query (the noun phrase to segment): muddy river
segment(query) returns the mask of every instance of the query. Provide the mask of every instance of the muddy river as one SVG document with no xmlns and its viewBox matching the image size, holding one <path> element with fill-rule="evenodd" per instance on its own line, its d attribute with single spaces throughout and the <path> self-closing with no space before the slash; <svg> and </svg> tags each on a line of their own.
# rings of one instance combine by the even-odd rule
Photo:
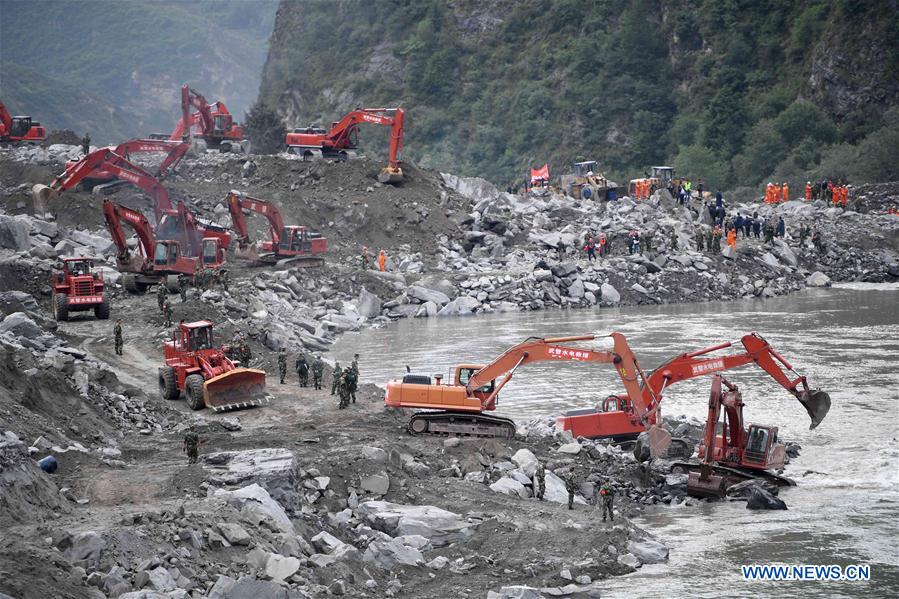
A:
<svg viewBox="0 0 899 599">
<path fill-rule="evenodd" d="M 670 356 L 758 331 L 814 385 L 830 392 L 833 409 L 816 430 L 808 431 L 809 418 L 799 403 L 755 365 L 725 374 L 742 389 L 747 421 L 779 426 L 781 437 L 802 444 L 802 455 L 786 471 L 799 485 L 781 493 L 789 511 L 759 512 L 745 510 L 745 503 L 720 503 L 689 507 L 656 507 L 635 521 L 672 547 L 668 564 L 644 567 L 635 574 L 607 582 L 608 596 L 650 596 L 654 597 L 782 595 L 797 596 L 897 596 L 899 592 L 899 336 L 899 285 L 848 284 L 832 288 L 809 290 L 789 297 L 731 303 L 505 314 L 463 318 L 405 320 L 381 329 L 345 335 L 333 353 L 344 364 L 358 351 L 362 381 L 380 384 L 402 375 L 407 364 L 416 373 L 447 373 L 456 362 L 485 363 L 529 336 L 556 336 L 617 331 L 626 335 L 643 368 L 651 369 Z M 522 367 L 503 391 L 497 413 L 523 421 L 538 415 L 556 415 L 567 409 L 590 406 L 621 387 L 611 367 L 576 364 L 539 364 Z M 753 564 L 870 565 L 870 582 L 816 581 L 751 582 L 743 580 L 740 566 Z M 681 382 L 667 391 L 662 413 L 704 419 L 709 379 Z"/>
</svg>

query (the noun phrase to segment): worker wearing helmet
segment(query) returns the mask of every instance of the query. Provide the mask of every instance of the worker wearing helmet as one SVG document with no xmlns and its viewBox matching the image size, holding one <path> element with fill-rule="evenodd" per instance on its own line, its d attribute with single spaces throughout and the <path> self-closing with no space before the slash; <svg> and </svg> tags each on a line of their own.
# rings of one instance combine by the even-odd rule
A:
<svg viewBox="0 0 899 599">
<path fill-rule="evenodd" d="M 809 202 L 812 198 L 812 186 L 810 181 L 807 181 L 805 188 L 805 200 Z"/>
<path fill-rule="evenodd" d="M 198 450 L 202 442 L 197 432 L 194 424 L 190 424 L 187 432 L 184 437 L 182 445 L 182 449 L 187 453 L 189 464 L 196 464 L 198 459 Z"/>
<path fill-rule="evenodd" d="M 613 506 L 614 490 L 607 480 L 601 483 L 599 490 L 600 500 L 602 504 L 602 521 L 605 522 L 607 517 L 614 522 Z"/>
</svg>

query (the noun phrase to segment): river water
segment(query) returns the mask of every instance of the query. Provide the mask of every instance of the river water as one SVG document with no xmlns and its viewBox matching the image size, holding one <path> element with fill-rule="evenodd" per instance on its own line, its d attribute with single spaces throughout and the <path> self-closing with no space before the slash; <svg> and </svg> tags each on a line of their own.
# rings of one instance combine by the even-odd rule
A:
<svg viewBox="0 0 899 599">
<path fill-rule="evenodd" d="M 644 567 L 635 574 L 606 581 L 607 596 L 645 596 L 654 597 L 783 595 L 796 596 L 899 596 L 899 324 L 899 285 L 848 284 L 828 289 L 812 289 L 787 297 L 726 303 L 500 314 L 463 318 L 403 320 L 381 329 L 346 334 L 334 348 L 334 356 L 345 364 L 359 351 L 361 380 L 381 385 L 404 374 L 407 363 L 416 373 L 446 373 L 458 362 L 486 363 L 511 346 L 530 336 L 544 337 L 617 331 L 625 334 L 645 371 L 674 355 L 758 331 L 814 385 L 831 393 L 832 409 L 820 427 L 810 432 L 808 415 L 797 401 L 756 366 L 747 366 L 724 374 L 742 389 L 747 422 L 779 426 L 781 438 L 802 444 L 802 454 L 786 471 L 799 485 L 781 492 L 789 511 L 749 512 L 743 502 L 706 504 L 694 507 L 656 506 L 634 521 L 671 547 L 669 563 Z M 497 413 L 522 421 L 538 415 L 556 415 L 568 409 L 593 405 L 611 393 L 622 390 L 612 367 L 569 364 L 532 364 L 520 369 L 503 391 Z M 742 580 L 740 565 L 767 564 L 871 564 L 870 582 L 829 581 L 751 582 Z M 662 413 L 704 419 L 710 379 L 704 378 L 679 383 L 667 390 Z"/>
</svg>

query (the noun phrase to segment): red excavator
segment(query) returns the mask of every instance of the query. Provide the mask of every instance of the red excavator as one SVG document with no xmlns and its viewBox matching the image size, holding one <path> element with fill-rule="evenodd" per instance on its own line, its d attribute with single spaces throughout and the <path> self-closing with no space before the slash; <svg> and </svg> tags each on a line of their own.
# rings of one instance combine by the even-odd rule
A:
<svg viewBox="0 0 899 599">
<path fill-rule="evenodd" d="M 369 123 L 391 127 L 391 133 L 388 165 L 381 172 L 378 178 L 381 183 L 400 183 L 403 178 L 403 173 L 398 155 L 402 148 L 402 141 L 404 121 L 404 112 L 402 108 L 359 108 L 344 116 L 340 121 L 332 123 L 331 129 L 327 131 L 314 125 L 304 128 L 296 128 L 286 136 L 286 143 L 289 152 L 303 156 L 307 160 L 319 158 L 331 158 L 341 161 L 349 159 L 349 151 L 358 148 L 358 128 L 360 124 Z"/>
<path fill-rule="evenodd" d="M 171 340 L 165 342 L 163 351 L 165 363 L 158 371 L 158 381 L 162 398 L 169 400 L 177 400 L 183 391 L 188 404 L 192 409 L 197 410 L 208 407 L 216 411 L 244 408 L 267 403 L 265 371 L 240 367 L 240 363 L 227 358 L 221 348 L 215 346 L 211 321 L 204 320 L 190 323 L 182 323 L 173 331 Z"/>
<path fill-rule="evenodd" d="M 244 128 L 235 122 L 226 105 L 222 102 L 209 103 L 202 94 L 184 84 L 181 90 L 181 103 L 182 115 L 168 139 L 174 141 L 196 138 L 202 139 L 208 147 L 216 148 L 223 152 L 243 150 L 245 137 Z M 196 112 L 191 113 L 191 108 L 195 108 Z M 151 135 L 152 138 L 160 135 Z"/>
<path fill-rule="evenodd" d="M 222 247 L 228 248 L 231 240 L 230 234 L 225 228 L 205 222 L 201 223 L 182 205 L 176 208 L 173 204 L 165 187 L 152 175 L 140 167 L 132 163 L 109 148 L 102 148 L 92 152 L 68 168 L 48 186 L 39 184 L 32 187 L 32 192 L 36 212 L 43 213 L 48 201 L 60 193 L 71 189 L 98 171 L 105 171 L 122 180 L 129 182 L 144 191 L 152 200 L 156 222 L 156 236 L 162 239 L 169 239 L 178 241 L 188 256 L 197 256 L 200 249 L 199 240 L 212 237 L 217 238 Z"/>
<path fill-rule="evenodd" d="M 488 365 L 462 364 L 455 367 L 453 379 L 444 385 L 442 375 L 428 376 L 408 374 L 401 380 L 389 381 L 384 403 L 389 407 L 429 410 L 415 413 L 408 424 L 408 430 L 414 434 L 428 433 L 512 437 L 515 432 L 514 422 L 509 419 L 483 414 L 496 409 L 499 392 L 511 379 L 518 367 L 528 363 L 545 361 L 574 363 L 608 363 L 613 364 L 627 391 L 629 402 L 635 404 L 638 413 L 647 414 L 646 422 L 655 423 L 651 408 L 659 402 L 651 393 L 644 395 L 642 388 L 649 388 L 644 375 L 624 336 L 619 333 L 610 333 L 614 348 L 610 351 L 560 345 L 565 343 L 592 341 L 602 338 L 595 335 L 586 335 L 552 338 L 530 338 L 508 350 Z M 637 432 L 627 413 L 619 411 L 615 417 L 621 430 Z M 647 396 L 650 403 L 644 405 Z"/>
<path fill-rule="evenodd" d="M 0 143 L 15 142 L 40 142 L 46 140 L 46 130 L 39 122 L 33 121 L 31 116 L 11 116 L 4 104 L 0 101 Z"/>
<path fill-rule="evenodd" d="M 195 256 L 185 256 L 180 242 L 172 239 L 156 239 L 150 224 L 141 212 L 104 200 L 103 211 L 109 232 L 117 249 L 117 267 L 123 274 L 123 285 L 127 291 L 134 293 L 144 293 L 150 285 L 163 284 L 173 291 L 178 288 L 177 275 L 181 274 L 193 276 L 199 268 L 217 269 L 225 262 L 225 251 L 217 237 L 204 238 L 200 240 L 200 249 Z M 122 224 L 127 223 L 134 229 L 138 239 L 138 253 L 133 253 L 129 248 Z M 183 203 L 179 203 L 179 210 L 182 215 L 187 213 L 183 207 Z"/>
<path fill-rule="evenodd" d="M 744 425 L 742 396 L 737 387 L 718 374 L 714 374 L 708 406 L 708 414 L 703 438 L 698 448 L 699 464 L 679 463 L 671 467 L 674 472 L 689 471 L 687 493 L 701 497 L 723 497 L 731 484 L 752 478 L 761 477 L 780 486 L 790 486 L 796 483 L 771 471 L 783 469 L 785 462 L 785 446 L 777 442 L 778 428 L 754 424 Z"/>
<path fill-rule="evenodd" d="M 557 424 L 564 430 L 570 430 L 574 437 L 625 439 L 634 438 L 648 426 L 661 421 L 660 403 L 666 389 L 674 383 L 699 376 L 703 376 L 753 363 L 758 365 L 802 403 L 812 420 L 811 429 L 823 420 L 830 408 L 830 399 L 826 392 L 809 389 L 806 377 L 802 376 L 759 335 L 753 333 L 742 336 L 741 341 L 745 351 L 728 355 L 711 356 L 713 353 L 733 346 L 735 342 L 727 342 L 677 356 L 655 369 L 640 390 L 641 402 L 633 402 L 628 397 L 612 396 L 604 400 L 601 409 L 593 408 L 570 411 L 558 419 Z M 795 378 L 789 377 L 784 369 L 790 372 Z"/>
<path fill-rule="evenodd" d="M 178 142 L 166 140 L 144 139 L 132 139 L 121 143 L 114 148 L 108 147 L 115 154 L 130 162 L 132 154 L 147 153 L 166 153 L 165 158 L 157 167 L 153 173 L 154 178 L 161 179 L 169 169 L 174 169 L 183 158 L 189 149 L 189 144 L 185 142 Z M 82 185 L 89 187 L 114 181 L 119 180 L 113 173 L 98 168 L 93 170 L 81 180 Z M 79 160 L 66 161 L 66 170 L 73 168 L 82 161 Z"/>
<path fill-rule="evenodd" d="M 241 192 L 232 190 L 226 198 L 231 217 L 233 227 L 237 234 L 237 247 L 234 251 L 237 257 L 250 260 L 255 264 L 271 264 L 288 259 L 292 265 L 307 267 L 322 266 L 325 260 L 320 256 L 327 251 L 327 239 L 319 233 L 311 231 L 306 227 L 297 225 L 285 226 L 279 208 L 272 202 L 247 196 Z M 271 241 L 261 241 L 258 245 L 251 241 L 243 211 L 251 211 L 266 217 L 269 223 Z"/>
</svg>

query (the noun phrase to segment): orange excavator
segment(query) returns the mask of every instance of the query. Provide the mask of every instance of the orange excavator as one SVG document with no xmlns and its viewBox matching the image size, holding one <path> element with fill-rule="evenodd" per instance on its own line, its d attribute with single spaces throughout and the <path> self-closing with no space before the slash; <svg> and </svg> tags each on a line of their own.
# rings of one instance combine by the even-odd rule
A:
<svg viewBox="0 0 899 599">
<path fill-rule="evenodd" d="M 146 139 L 132 139 L 121 143 L 114 148 L 109 147 L 113 153 L 129 161 L 134 154 L 149 153 L 166 153 L 165 157 L 151 175 L 160 180 L 170 169 L 174 169 L 188 151 L 190 146 L 187 142 L 178 142 L 166 140 Z M 119 180 L 113 173 L 100 169 L 95 169 L 82 179 L 82 184 L 90 187 Z M 76 166 L 81 160 L 66 161 L 66 171 Z"/>
<path fill-rule="evenodd" d="M 217 238 L 221 246 L 227 249 L 231 241 L 230 233 L 225 228 L 206 222 L 201 223 L 182 205 L 176 208 L 173 204 L 166 189 L 157 178 L 109 148 L 102 148 L 92 152 L 67 168 L 65 172 L 54 179 L 49 186 L 40 184 L 33 186 L 32 193 L 36 212 L 43 213 L 48 202 L 60 194 L 75 187 L 84 180 L 100 170 L 132 184 L 139 188 L 152 199 L 156 224 L 156 236 L 162 239 L 170 239 L 178 241 L 189 256 L 197 256 L 201 248 L 199 240 L 212 237 Z"/>
<path fill-rule="evenodd" d="M 0 143 L 17 142 L 40 142 L 46 140 L 46 129 L 39 122 L 33 121 L 31 116 L 11 116 L 4 104 L 0 101 Z"/>
<path fill-rule="evenodd" d="M 303 156 L 304 160 L 311 160 L 321 158 L 331 158 L 341 161 L 347 160 L 350 156 L 350 151 L 358 148 L 358 128 L 360 124 L 369 123 L 391 127 L 391 132 L 388 164 L 380 173 L 378 179 L 381 183 L 400 183 L 403 179 L 403 173 L 398 155 L 402 148 L 402 142 L 404 122 L 404 112 L 402 108 L 359 108 L 344 116 L 340 121 L 333 122 L 329 131 L 314 125 L 303 128 L 296 128 L 286 135 L 286 143 L 289 152 Z"/>
<path fill-rule="evenodd" d="M 667 388 L 674 383 L 699 376 L 704 376 L 754 363 L 763 369 L 794 396 L 806 409 L 811 419 L 811 428 L 815 427 L 823 420 L 830 408 L 830 396 L 823 391 L 810 389 L 805 376 L 799 375 L 785 358 L 781 356 L 759 334 L 751 333 L 740 338 L 745 351 L 724 355 L 711 355 L 719 351 L 734 346 L 735 342 L 727 342 L 677 356 L 653 370 L 640 390 L 640 401 L 634 401 L 631 397 L 611 396 L 605 399 L 600 409 L 592 408 L 571 411 L 558 418 L 557 423 L 562 430 L 570 430 L 573 436 L 589 438 L 611 438 L 615 440 L 633 439 L 649 426 L 661 422 L 660 403 Z"/>
<path fill-rule="evenodd" d="M 284 260 L 289 260 L 293 266 L 312 267 L 324 265 L 323 255 L 327 250 L 327 239 L 319 233 L 311 231 L 306 227 L 295 225 L 285 226 L 279 208 L 272 202 L 250 197 L 238 191 L 232 190 L 227 197 L 227 203 L 231 217 L 233 227 L 237 234 L 237 246 L 234 250 L 235 256 L 252 261 L 255 264 L 272 264 Z M 243 210 L 251 211 L 265 216 L 269 224 L 271 240 L 257 244 L 251 241 Z"/>
<path fill-rule="evenodd" d="M 738 388 L 719 374 L 714 374 L 708 406 L 708 414 L 703 437 L 698 449 L 699 463 L 677 463 L 671 469 L 676 472 L 689 471 L 687 490 L 689 494 L 701 497 L 723 497 L 731 484 L 752 478 L 763 478 L 780 486 L 793 486 L 794 482 L 771 471 L 784 468 L 786 451 L 784 445 L 777 440 L 778 428 L 754 424 L 744 425 L 742 396 Z"/>
<path fill-rule="evenodd" d="M 141 212 L 104 200 L 103 211 L 109 232 L 117 249 L 117 267 L 123 274 L 123 285 L 130 293 L 143 293 L 152 285 L 165 285 L 170 289 L 177 289 L 177 274 L 192 276 L 201 268 L 216 269 L 225 262 L 225 251 L 217 237 L 204 238 L 200 240 L 200 250 L 193 256 L 184 255 L 183 246 L 177 239 L 156 239 L 149 221 Z M 138 252 L 133 254 L 129 247 L 123 226 L 124 222 L 132 227 L 138 237 Z M 183 203 L 179 203 L 178 210 L 183 223 L 188 214 Z"/>
<path fill-rule="evenodd" d="M 171 134 L 166 137 L 172 141 L 191 140 L 195 138 L 203 140 L 208 147 L 217 149 L 222 152 L 243 151 L 244 147 L 245 135 L 243 127 L 233 120 L 233 116 L 223 102 L 217 102 L 209 103 L 203 95 L 194 89 L 185 84 L 181 87 L 181 105 L 182 115 Z M 167 136 L 155 134 L 150 138 L 163 137 Z M 197 112 L 190 113 L 193 107 Z"/>
<path fill-rule="evenodd" d="M 564 345 L 568 343 L 595 341 L 603 337 L 595 335 L 586 335 L 551 338 L 530 338 L 508 350 L 488 365 L 462 364 L 455 367 L 453 379 L 445 385 L 442 381 L 442 375 L 428 376 L 408 374 L 401 380 L 390 381 L 387 385 L 385 403 L 388 407 L 427 410 L 414 413 L 408 425 L 408 430 L 414 434 L 431 433 L 505 437 L 510 438 L 515 434 L 515 423 L 510 419 L 483 414 L 496 409 L 499 393 L 520 366 L 533 362 L 596 363 L 612 363 L 627 391 L 627 395 L 639 413 L 648 414 L 646 422 L 655 422 L 651 407 L 658 404 L 658 400 L 650 393 L 646 405 L 642 388 L 649 388 L 646 379 L 624 336 L 619 333 L 610 333 L 613 344 L 611 351 Z M 620 428 L 630 434 L 645 430 L 632 422 L 628 413 L 621 411 L 614 417 Z"/>
</svg>

